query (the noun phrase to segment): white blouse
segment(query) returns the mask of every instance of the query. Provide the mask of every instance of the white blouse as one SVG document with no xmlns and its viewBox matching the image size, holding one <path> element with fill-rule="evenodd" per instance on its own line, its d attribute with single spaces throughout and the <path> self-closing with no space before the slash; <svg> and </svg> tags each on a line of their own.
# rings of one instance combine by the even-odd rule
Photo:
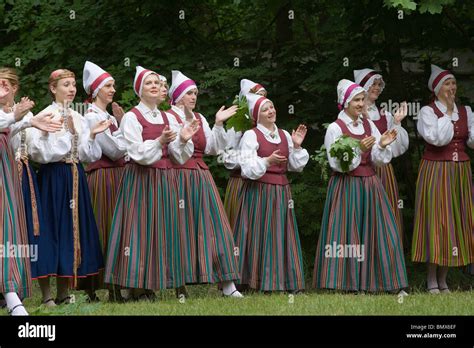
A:
<svg viewBox="0 0 474 348">
<path fill-rule="evenodd" d="M 63 161 L 67 159 L 72 148 L 74 136 L 70 132 L 66 130 L 66 123 L 64 123 L 62 131 L 52 133 L 46 133 L 35 128 L 30 128 L 26 129 L 28 142 L 27 145 L 29 154 L 34 161 L 43 164 L 47 163 Z M 68 111 L 73 119 L 74 126 L 78 139 L 78 159 L 82 162 L 93 162 L 99 160 L 103 154 L 97 141 L 93 140 L 90 136 L 90 130 L 87 120 L 79 113 L 69 108 Z M 52 104 L 42 111 L 52 112 L 54 121 L 62 119 L 62 108 L 57 103 L 53 102 Z"/>
<path fill-rule="evenodd" d="M 15 123 L 15 118 L 13 112 L 8 113 L 4 111 L 4 110 L 0 108 L 0 130 L 3 129 L 9 128 L 11 125 Z"/>
<path fill-rule="evenodd" d="M 256 180 L 260 178 L 266 173 L 267 169 L 270 165 L 266 159 L 258 156 L 257 151 L 259 148 L 259 144 L 257 140 L 257 136 L 254 130 L 249 130 L 244 133 L 240 142 L 240 159 L 241 173 L 243 177 L 253 180 Z M 290 135 L 287 131 L 283 130 L 288 142 L 289 150 L 288 164 L 287 167 L 288 171 L 301 172 L 309 160 L 309 155 L 306 149 L 300 148 L 296 149 L 294 147 L 292 139 Z M 280 144 L 281 142 L 277 126 L 274 124 L 274 131 L 272 132 L 260 124 L 257 124 L 257 128 L 262 132 L 266 140 L 274 144 Z M 272 138 L 272 134 L 275 136 Z"/>
<path fill-rule="evenodd" d="M 204 153 L 208 155 L 218 155 L 222 153 L 225 149 L 227 144 L 226 134 L 225 130 L 223 126 L 218 126 L 214 125 L 213 129 L 211 130 L 207 121 L 205 117 L 201 114 L 199 114 L 204 132 L 206 140 L 206 147 Z M 170 151 L 178 163 L 183 164 L 193 155 L 193 152 L 186 151 L 179 154 L 174 152 L 175 151 Z M 172 109 L 180 118 L 184 125 L 188 124 L 184 111 L 173 104 Z M 178 124 L 178 128 L 174 129 L 179 133 L 183 125 Z M 188 140 L 192 143 L 192 139 Z M 192 149 L 194 152 L 194 144 Z"/>
<path fill-rule="evenodd" d="M 236 131 L 232 128 L 227 131 L 227 144 L 225 152 L 222 155 L 224 165 L 227 169 L 232 170 L 240 168 L 240 164 L 238 159 L 239 157 L 238 155 L 240 151 L 240 141 L 243 135 L 241 131 Z"/>
<path fill-rule="evenodd" d="M 129 111 L 124 116 L 120 125 L 120 129 L 125 139 L 128 156 L 136 162 L 142 165 L 150 165 L 161 159 L 162 155 L 162 145 L 158 139 L 148 140 L 143 140 L 142 135 L 143 128 L 133 112 Z M 145 120 L 153 124 L 165 124 L 160 111 L 156 107 L 152 110 L 141 102 L 137 106 L 137 108 L 143 116 Z M 178 133 L 176 140 L 168 144 L 168 149 L 171 154 L 175 154 L 179 157 L 183 153 L 193 153 L 193 148 L 191 140 L 186 143 L 182 144 Z M 173 115 L 168 115 L 170 129 L 177 130 L 179 127 L 178 123 Z"/>
<path fill-rule="evenodd" d="M 378 166 L 389 163 L 392 158 L 392 154 L 391 145 L 386 146 L 384 150 L 379 144 L 381 135 L 374 123 L 370 120 L 368 120 L 369 124 L 370 124 L 372 136 L 374 136 L 376 140 L 371 149 L 371 158 L 373 163 Z M 339 160 L 330 156 L 330 149 L 332 144 L 335 143 L 338 138 L 343 135 L 341 128 L 334 122 L 329 125 L 327 129 L 324 142 L 330 167 L 335 171 L 342 172 L 342 169 Z M 364 129 L 361 115 L 357 121 L 357 126 L 354 126 L 354 123 L 351 117 L 342 110 L 337 117 L 342 120 L 353 134 L 360 135 L 364 133 Z M 361 151 L 359 147 L 355 147 L 355 151 L 356 155 L 349 166 L 349 171 L 353 170 L 359 166 L 361 161 Z"/>
<path fill-rule="evenodd" d="M 425 106 L 421 108 L 417 118 L 417 127 L 418 131 L 425 141 L 432 145 L 439 146 L 444 146 L 450 143 L 454 135 L 454 127 L 452 121 L 457 121 L 459 118 L 458 110 L 456 105 L 454 105 L 454 109 L 451 117 L 447 113 L 447 107 L 436 99 L 435 104 L 444 115 L 439 119 L 430 106 Z M 466 106 L 469 136 L 467 142 L 467 146 L 474 149 L 473 120 L 473 114 L 470 107 Z"/>
<path fill-rule="evenodd" d="M 403 128 L 401 124 L 395 124 L 395 120 L 393 116 L 390 112 L 386 111 L 385 116 L 387 120 L 387 130 L 396 129 L 397 133 L 397 137 L 395 141 L 390 144 L 392 151 L 392 157 L 398 157 L 406 152 L 409 146 L 409 137 L 407 131 Z M 377 108 L 375 104 L 371 104 L 367 109 L 370 120 L 375 121 L 380 120 L 380 115 Z"/>
<path fill-rule="evenodd" d="M 121 130 L 119 129 L 112 133 L 110 129 L 108 129 L 103 132 L 96 135 L 96 141 L 105 155 L 112 160 L 115 161 L 123 157 L 127 154 L 126 149 L 127 145 Z M 88 110 L 84 117 L 86 118 L 90 129 L 98 123 L 105 120 L 110 120 L 118 129 L 118 123 L 115 117 L 111 115 L 106 111 L 102 110 L 94 104 L 90 104 Z"/>
</svg>

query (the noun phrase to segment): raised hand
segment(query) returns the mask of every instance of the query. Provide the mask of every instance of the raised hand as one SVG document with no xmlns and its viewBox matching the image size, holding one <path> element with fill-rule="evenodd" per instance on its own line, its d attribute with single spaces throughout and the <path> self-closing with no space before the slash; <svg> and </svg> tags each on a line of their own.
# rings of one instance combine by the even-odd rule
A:
<svg viewBox="0 0 474 348">
<path fill-rule="evenodd" d="M 399 125 L 403 119 L 407 116 L 407 104 L 405 101 L 401 103 L 400 106 L 394 115 L 395 124 Z"/>
<path fill-rule="evenodd" d="M 112 104 L 112 112 L 118 123 L 120 124 L 121 121 L 125 113 L 123 109 L 118 103 L 114 102 Z"/>
<path fill-rule="evenodd" d="M 391 129 L 393 130 L 388 130 L 382 134 L 380 139 L 379 144 L 382 148 L 384 148 L 388 145 L 395 141 L 397 137 L 397 133 L 396 129 Z"/>
<path fill-rule="evenodd" d="M 224 122 L 234 115 L 236 114 L 238 107 L 237 105 L 232 105 L 232 106 L 226 109 L 225 110 L 225 106 L 222 106 L 216 114 L 215 119 L 215 125 L 220 126 L 222 126 Z"/>
<path fill-rule="evenodd" d="M 93 128 L 91 130 L 91 138 L 94 139 L 96 135 L 103 132 L 110 127 L 111 123 L 111 121 L 109 120 L 104 120 L 95 124 Z"/>
<path fill-rule="evenodd" d="M 51 112 L 42 112 L 32 118 L 30 122 L 31 122 L 32 127 L 34 127 L 45 132 L 52 133 L 62 130 L 63 126 L 63 124 L 62 120 L 53 120 L 54 116 Z"/>
<path fill-rule="evenodd" d="M 282 156 L 280 150 L 276 150 L 268 157 L 266 157 L 266 159 L 270 166 L 271 165 L 278 165 L 283 164 L 287 162 L 287 158 L 284 156 Z"/>
<path fill-rule="evenodd" d="M 370 150 L 375 143 L 376 139 L 374 136 L 370 136 L 365 138 L 360 141 L 360 147 L 362 152 L 365 152 Z"/>
<path fill-rule="evenodd" d="M 5 80 L 0 80 L 0 98 L 4 98 L 5 97 L 10 93 L 10 89 L 8 85 Z"/>
<path fill-rule="evenodd" d="M 21 120 L 34 106 L 36 104 L 27 97 L 23 97 L 18 104 L 16 104 L 13 111 L 14 113 L 15 120 L 17 121 Z"/>
<path fill-rule="evenodd" d="M 304 125 L 300 124 L 297 129 L 292 131 L 292 135 L 291 136 L 294 146 L 294 148 L 300 148 L 303 141 L 306 135 L 307 131 L 307 127 Z"/>
<path fill-rule="evenodd" d="M 447 112 L 450 116 L 454 110 L 455 95 L 453 91 L 451 90 L 447 90 L 445 94 L 446 101 L 447 105 Z"/>
<path fill-rule="evenodd" d="M 194 136 L 198 130 L 199 130 L 200 126 L 198 121 L 194 119 L 191 123 L 184 127 L 180 130 L 180 138 L 182 143 L 185 143 Z"/>
<path fill-rule="evenodd" d="M 168 125 L 166 125 L 161 135 L 158 139 L 159 141 L 162 145 L 167 144 L 175 140 L 177 136 L 177 133 L 170 129 Z"/>
</svg>

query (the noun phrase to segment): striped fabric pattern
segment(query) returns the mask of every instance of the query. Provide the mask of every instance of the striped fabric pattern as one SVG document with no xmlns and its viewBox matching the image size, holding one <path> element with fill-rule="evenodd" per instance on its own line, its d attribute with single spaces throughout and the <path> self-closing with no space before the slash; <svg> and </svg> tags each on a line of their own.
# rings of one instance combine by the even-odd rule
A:
<svg viewBox="0 0 474 348">
<path fill-rule="evenodd" d="M 183 242 L 181 251 L 184 262 L 185 279 L 187 284 L 200 283 L 213 283 L 238 279 L 237 257 L 235 253 L 232 232 L 219 193 L 209 170 L 200 169 L 171 169 L 172 176 L 176 178 L 179 189 L 178 194 L 180 201 L 179 218 L 180 230 L 180 237 Z"/>
<path fill-rule="evenodd" d="M 95 216 L 99 233 L 99 238 L 105 261 L 107 257 L 107 249 L 110 231 L 118 194 L 124 169 L 124 167 L 114 167 L 110 168 L 99 168 L 87 174 L 87 180 L 91 196 L 91 201 Z M 101 270 L 97 280 L 98 283 L 94 284 L 94 288 L 103 288 L 104 286 L 103 282 L 104 272 L 105 271 Z"/>
<path fill-rule="evenodd" d="M 225 195 L 224 206 L 232 231 L 234 228 L 236 216 L 239 208 L 239 196 L 244 182 L 241 177 L 233 177 L 231 176 L 228 181 Z"/>
<path fill-rule="evenodd" d="M 7 135 L 0 133 L 0 227 L 0 245 L 3 245 L 4 251 L 8 251 L 7 245 L 24 246 L 28 245 L 28 239 L 23 199 L 16 162 L 9 144 L 9 139 Z M 16 292 L 21 298 L 31 296 L 32 290 L 30 263 L 28 258 L 17 255 L 14 257 L 4 257 L 9 255 L 5 255 L 0 260 L 0 293 Z"/>
<path fill-rule="evenodd" d="M 434 161 L 422 159 L 419 170 L 416 195 L 414 229 L 412 245 L 412 260 L 416 262 L 428 262 L 443 266 L 463 266 L 474 262 L 474 227 L 473 216 L 474 212 L 472 188 L 472 176 L 470 162 Z"/>
<path fill-rule="evenodd" d="M 178 206 L 176 182 L 170 176 L 169 170 L 145 167 L 137 164 L 128 164 L 125 168 L 117 198 L 117 202 L 109 238 L 105 277 L 105 282 L 131 288 L 137 288 L 155 290 L 169 288 L 174 288 L 184 285 L 183 263 L 180 237 L 178 231 Z"/>
<path fill-rule="evenodd" d="M 403 221 L 402 210 L 398 208 L 399 194 L 398 186 L 393 167 L 391 163 L 381 166 L 376 166 L 376 172 L 387 194 L 389 201 L 392 206 L 401 240 L 403 243 Z"/>
<path fill-rule="evenodd" d="M 397 290 L 408 286 L 405 263 L 402 245 L 393 212 L 386 193 L 377 175 L 366 177 L 356 177 L 345 175 L 335 175 L 330 178 L 319 239 L 316 251 L 313 286 L 319 288 L 336 289 L 350 291 L 367 291 L 372 292 Z M 360 258 L 346 254 L 339 257 L 333 252 L 336 246 L 360 246 L 360 251 L 364 251 Z"/>
<path fill-rule="evenodd" d="M 273 185 L 245 179 L 241 195 L 241 201 L 235 223 L 234 234 L 235 243 L 240 253 L 239 266 L 241 277 L 239 284 L 245 284 L 254 289 L 265 291 L 301 290 L 305 289 L 302 253 L 290 187 L 289 185 Z"/>
</svg>

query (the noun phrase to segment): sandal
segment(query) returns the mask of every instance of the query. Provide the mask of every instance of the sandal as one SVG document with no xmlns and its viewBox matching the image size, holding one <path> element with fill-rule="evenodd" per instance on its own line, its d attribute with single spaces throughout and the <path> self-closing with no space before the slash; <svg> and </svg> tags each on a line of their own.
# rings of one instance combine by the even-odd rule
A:
<svg viewBox="0 0 474 348">
<path fill-rule="evenodd" d="M 444 288 L 439 288 L 440 293 L 446 293 L 444 294 L 448 293 L 452 293 L 451 292 L 448 287 Z"/>
<path fill-rule="evenodd" d="M 222 296 L 225 297 L 231 297 L 242 298 L 244 297 L 236 288 L 233 292 L 228 295 L 227 295 L 223 292 L 222 291 Z M 235 296 L 233 295 L 236 294 Z"/>
<path fill-rule="evenodd" d="M 55 300 L 55 304 L 57 305 L 66 304 L 71 304 L 72 302 L 71 303 L 72 297 L 69 295 L 60 300 L 58 299 Z"/>
<path fill-rule="evenodd" d="M 439 294 L 440 292 L 439 288 L 437 287 L 433 287 L 435 288 L 428 288 L 427 291 L 431 294 Z"/>
<path fill-rule="evenodd" d="M 47 307 L 52 307 L 56 306 L 56 304 L 54 300 L 55 299 L 50 298 L 46 300 L 41 303 Z M 52 305 L 51 303 L 52 301 Z"/>
</svg>

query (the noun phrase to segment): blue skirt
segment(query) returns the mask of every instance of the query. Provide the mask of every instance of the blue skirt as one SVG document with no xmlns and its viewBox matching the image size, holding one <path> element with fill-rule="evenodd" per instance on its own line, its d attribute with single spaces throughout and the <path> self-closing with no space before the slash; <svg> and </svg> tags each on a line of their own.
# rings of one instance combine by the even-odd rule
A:
<svg viewBox="0 0 474 348">
<path fill-rule="evenodd" d="M 30 258 L 31 270 L 31 275 L 32 279 L 38 278 L 38 274 L 43 274 L 43 270 L 47 270 L 46 258 L 40 256 L 38 251 L 40 248 L 40 244 L 44 242 L 47 239 L 40 239 L 42 233 L 46 233 L 49 229 L 43 216 L 42 206 L 39 191 L 37 177 L 32 166 L 28 163 L 30 173 L 33 186 L 35 193 L 39 226 L 39 236 L 34 236 L 33 212 L 30 187 L 29 182 L 28 171 L 26 166 L 23 162 L 22 171 L 22 190 L 24 203 L 29 245 L 33 247 L 37 252 L 35 257 Z"/>
<path fill-rule="evenodd" d="M 41 269 L 37 269 L 37 277 L 57 276 L 62 277 L 74 277 L 74 256 L 73 211 L 70 206 L 73 201 L 73 177 L 71 164 L 58 162 L 41 165 L 38 176 L 44 220 L 48 221 L 48 229 L 41 232 L 38 252 L 40 261 Z M 99 240 L 98 230 L 93 212 L 87 180 L 82 165 L 77 164 L 79 188 L 78 190 L 79 232 L 81 256 L 81 262 L 77 271 L 77 277 L 85 277 L 98 274 L 99 270 L 104 268 L 103 258 Z"/>
</svg>

